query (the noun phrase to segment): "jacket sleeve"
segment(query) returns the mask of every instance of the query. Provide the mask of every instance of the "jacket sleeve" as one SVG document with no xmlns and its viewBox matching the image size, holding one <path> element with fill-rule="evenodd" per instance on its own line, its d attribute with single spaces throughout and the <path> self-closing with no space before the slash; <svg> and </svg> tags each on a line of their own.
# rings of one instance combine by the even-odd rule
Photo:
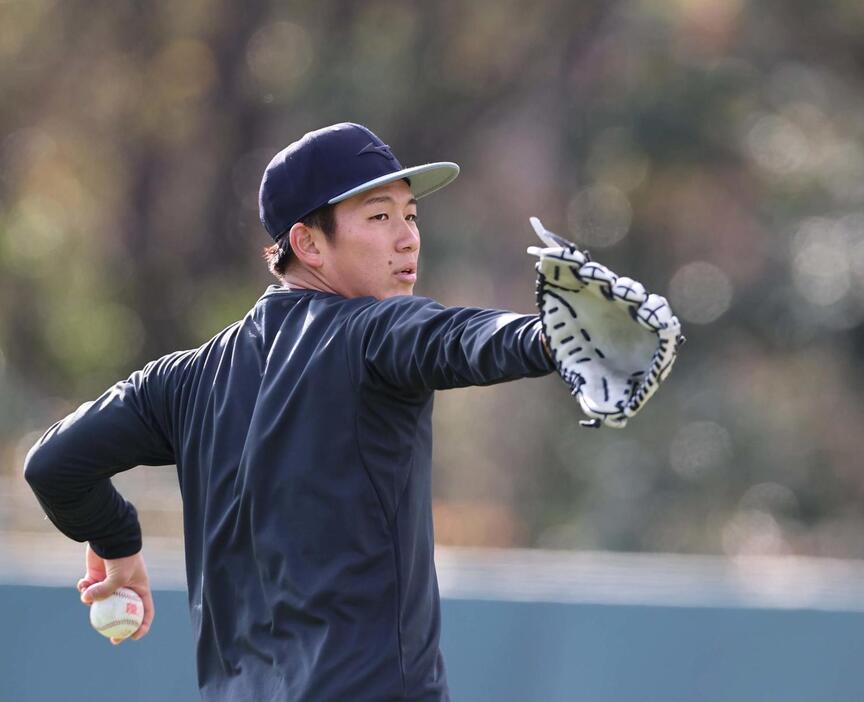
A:
<svg viewBox="0 0 864 702">
<path fill-rule="evenodd" d="M 112 485 L 110 476 L 138 465 L 162 465 L 175 463 L 174 454 L 164 418 L 156 408 L 168 406 L 161 396 L 160 362 L 154 362 L 109 389 L 96 400 L 83 405 L 76 411 L 50 427 L 29 452 L 25 460 L 24 475 L 49 519 L 65 535 L 79 542 L 89 541 L 95 552 L 103 558 L 118 558 L 136 554 L 141 549 L 141 532 L 136 510 Z"/>
<path fill-rule="evenodd" d="M 396 390 L 425 391 L 479 385 L 488 385 L 525 377 L 543 376 L 554 370 L 554 365 L 542 347 L 539 317 L 535 315 L 522 315 L 500 310 L 454 307 L 445 307 L 429 298 L 401 296 L 371 303 L 354 316 L 353 325 L 367 370 Z"/>
</svg>

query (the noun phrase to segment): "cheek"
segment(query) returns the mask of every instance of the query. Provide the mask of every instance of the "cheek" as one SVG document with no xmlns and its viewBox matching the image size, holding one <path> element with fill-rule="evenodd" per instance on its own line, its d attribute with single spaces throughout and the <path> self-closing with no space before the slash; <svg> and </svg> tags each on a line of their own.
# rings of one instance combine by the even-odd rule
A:
<svg viewBox="0 0 864 702">
<path fill-rule="evenodd" d="M 379 246 L 359 246 L 352 257 L 350 276 L 353 280 L 365 287 L 378 288 L 389 283 L 390 271 L 392 267 L 393 256 Z"/>
</svg>

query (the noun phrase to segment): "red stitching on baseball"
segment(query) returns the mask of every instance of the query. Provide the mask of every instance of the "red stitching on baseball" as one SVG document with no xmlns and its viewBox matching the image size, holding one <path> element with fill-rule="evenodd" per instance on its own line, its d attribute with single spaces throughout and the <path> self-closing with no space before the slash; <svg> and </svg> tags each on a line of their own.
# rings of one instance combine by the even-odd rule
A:
<svg viewBox="0 0 864 702">
<path fill-rule="evenodd" d="M 135 626 L 137 630 L 142 624 L 134 620 L 128 619 L 123 620 L 114 620 L 105 624 L 100 625 L 97 629 L 100 633 L 114 626 L 121 625 L 126 625 Z"/>
</svg>

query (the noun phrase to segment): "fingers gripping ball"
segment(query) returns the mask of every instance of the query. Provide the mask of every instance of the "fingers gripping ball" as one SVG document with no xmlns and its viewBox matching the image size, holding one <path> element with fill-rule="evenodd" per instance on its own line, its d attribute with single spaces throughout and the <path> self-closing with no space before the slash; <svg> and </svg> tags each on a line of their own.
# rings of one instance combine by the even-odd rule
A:
<svg viewBox="0 0 864 702">
<path fill-rule="evenodd" d="M 574 244 L 546 230 L 537 218 L 531 218 L 531 223 L 546 248 L 530 247 L 528 252 L 538 257 L 537 300 L 545 335 L 560 375 L 570 386 L 582 409 L 592 419 L 581 424 L 588 426 L 624 427 L 630 417 L 636 414 L 668 375 L 676 358 L 678 346 L 683 342 L 679 322 L 662 296 L 648 293 L 639 282 L 616 274 L 577 249 Z"/>
<path fill-rule="evenodd" d="M 98 601 L 94 601 L 90 607 L 90 622 L 94 629 L 105 637 L 124 640 L 136 632 L 143 622 L 144 608 L 143 601 L 137 593 L 130 589 L 121 587 L 106 599 Z"/>
</svg>

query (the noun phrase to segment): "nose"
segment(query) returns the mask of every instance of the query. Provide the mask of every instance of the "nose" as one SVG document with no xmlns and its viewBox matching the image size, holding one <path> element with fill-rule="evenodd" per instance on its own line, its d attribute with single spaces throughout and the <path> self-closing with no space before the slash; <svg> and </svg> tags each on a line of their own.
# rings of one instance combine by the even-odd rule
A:
<svg viewBox="0 0 864 702">
<path fill-rule="evenodd" d="M 416 226 L 407 221 L 403 221 L 396 244 L 398 252 L 412 252 L 418 250 L 420 246 L 420 238 L 419 231 Z"/>
</svg>

